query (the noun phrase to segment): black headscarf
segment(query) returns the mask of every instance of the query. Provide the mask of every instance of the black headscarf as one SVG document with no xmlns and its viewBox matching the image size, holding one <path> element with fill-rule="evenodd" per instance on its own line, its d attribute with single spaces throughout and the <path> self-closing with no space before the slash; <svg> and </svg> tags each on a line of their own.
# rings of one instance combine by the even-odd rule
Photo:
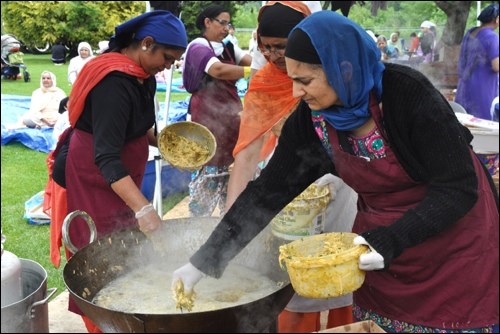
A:
<svg viewBox="0 0 500 334">
<path fill-rule="evenodd" d="M 224 12 L 228 12 L 229 11 L 222 6 L 218 5 L 211 5 L 207 7 L 197 16 L 196 22 L 196 26 L 200 31 L 204 31 L 205 27 L 204 22 L 205 18 L 209 18 L 212 19 L 217 17 L 220 13 Z"/>
<path fill-rule="evenodd" d="M 483 23 L 488 23 L 496 19 L 497 16 L 499 16 L 499 5 L 497 4 L 491 4 L 485 8 L 480 14 L 477 19 Z"/>
<path fill-rule="evenodd" d="M 303 30 L 299 29 L 295 29 L 290 35 L 288 39 L 287 48 L 286 46 L 285 56 L 292 59 L 310 64 L 321 64 L 320 58 L 313 45 L 309 36 Z"/>
<path fill-rule="evenodd" d="M 304 19 L 304 14 L 288 6 L 283 5 L 279 3 L 275 4 L 264 8 L 259 21 L 258 32 L 259 36 L 282 38 L 287 38 L 290 32 L 298 23 Z"/>
</svg>

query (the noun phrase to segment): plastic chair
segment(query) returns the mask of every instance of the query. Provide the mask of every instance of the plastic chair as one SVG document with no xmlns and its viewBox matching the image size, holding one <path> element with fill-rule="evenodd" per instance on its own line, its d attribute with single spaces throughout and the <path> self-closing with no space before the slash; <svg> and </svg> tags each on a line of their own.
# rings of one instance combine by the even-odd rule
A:
<svg viewBox="0 0 500 334">
<path fill-rule="evenodd" d="M 457 103 L 453 101 L 449 101 L 449 103 L 455 113 L 460 113 L 467 114 L 467 112 L 464 107 Z"/>
</svg>

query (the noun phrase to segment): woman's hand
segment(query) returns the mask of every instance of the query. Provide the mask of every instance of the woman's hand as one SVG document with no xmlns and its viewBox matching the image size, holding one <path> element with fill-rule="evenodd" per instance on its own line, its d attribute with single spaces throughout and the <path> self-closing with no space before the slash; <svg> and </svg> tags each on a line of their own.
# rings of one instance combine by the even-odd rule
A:
<svg viewBox="0 0 500 334">
<path fill-rule="evenodd" d="M 366 241 L 364 237 L 358 236 L 354 238 L 353 243 L 356 245 L 365 245 L 369 247 L 371 251 L 367 253 L 360 255 L 359 260 L 359 267 L 361 270 L 370 271 L 383 269 L 385 265 L 383 256 L 379 253 Z"/>
<path fill-rule="evenodd" d="M 149 234 L 156 230 L 161 224 L 161 219 L 158 214 L 154 208 L 152 204 L 147 204 L 137 212 L 136 211 L 135 216 L 138 220 L 139 227 L 142 232 L 146 234 Z"/>
</svg>

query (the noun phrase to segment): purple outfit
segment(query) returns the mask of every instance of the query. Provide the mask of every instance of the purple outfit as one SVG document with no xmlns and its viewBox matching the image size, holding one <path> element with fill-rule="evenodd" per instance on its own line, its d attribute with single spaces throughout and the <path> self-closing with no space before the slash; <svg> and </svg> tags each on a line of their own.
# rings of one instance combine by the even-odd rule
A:
<svg viewBox="0 0 500 334">
<path fill-rule="evenodd" d="M 225 45 L 221 54 L 217 56 L 212 47 L 192 42 L 186 53 L 183 74 L 183 79 L 186 90 L 192 94 L 188 110 L 191 114 L 191 120 L 207 127 L 214 135 L 217 141 L 216 155 L 205 165 L 210 166 L 229 166 L 234 160 L 232 153 L 238 137 L 240 120 L 239 113 L 243 108 L 241 100 L 237 92 L 236 80 L 226 80 L 216 79 L 208 75 L 204 70 L 209 60 L 216 56 L 223 63 L 236 65 L 234 50 L 231 44 Z"/>
<path fill-rule="evenodd" d="M 498 96 L 499 84 L 498 72 L 494 72 L 491 65 L 491 61 L 495 58 L 499 57 L 499 36 L 494 32 L 492 28 L 487 27 L 480 29 L 475 35 L 477 28 L 473 28 L 468 31 L 464 37 L 462 44 L 458 67 L 458 73 L 459 79 L 455 101 L 464 107 L 468 113 L 482 119 L 491 120 L 490 109 L 493 99 Z"/>
</svg>

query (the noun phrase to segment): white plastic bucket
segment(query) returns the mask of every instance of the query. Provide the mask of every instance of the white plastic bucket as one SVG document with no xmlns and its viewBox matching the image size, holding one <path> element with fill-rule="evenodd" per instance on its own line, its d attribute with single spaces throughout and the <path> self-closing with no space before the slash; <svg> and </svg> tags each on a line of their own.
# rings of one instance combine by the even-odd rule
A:
<svg viewBox="0 0 500 334">
<path fill-rule="evenodd" d="M 291 202 L 279 213 L 275 216 L 271 223 L 273 234 L 283 239 L 290 240 L 296 240 L 308 236 L 320 234 L 324 232 L 324 224 L 326 217 L 326 209 L 330 200 L 330 194 L 328 186 L 318 187 L 314 182 L 303 192 Z"/>
</svg>

